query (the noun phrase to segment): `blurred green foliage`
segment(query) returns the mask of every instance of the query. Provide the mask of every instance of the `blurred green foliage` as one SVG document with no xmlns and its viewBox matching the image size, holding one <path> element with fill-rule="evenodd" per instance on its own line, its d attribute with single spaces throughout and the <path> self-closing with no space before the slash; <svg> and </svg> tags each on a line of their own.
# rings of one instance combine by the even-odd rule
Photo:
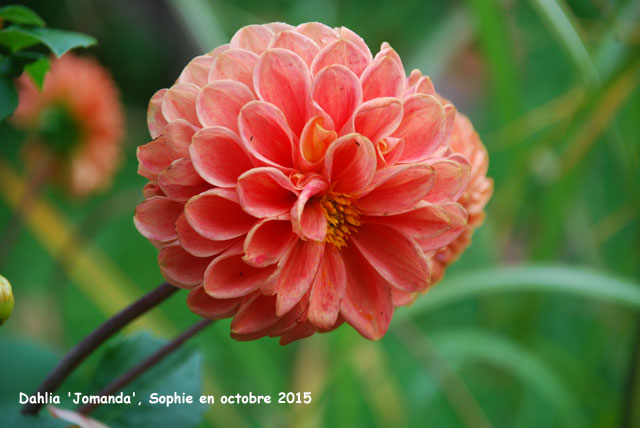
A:
<svg viewBox="0 0 640 428">
<path fill-rule="evenodd" d="M 313 405 L 211 406 L 201 426 L 316 426 L 577 427 L 640 427 L 640 324 L 638 302 L 640 287 L 640 89 L 640 0 L 520 0 L 394 1 L 226 0 L 109 1 L 24 1 L 54 27 L 89 33 L 101 42 L 91 50 L 109 69 L 120 87 L 127 111 L 128 134 L 124 164 L 110 191 L 87 201 L 70 201 L 52 188 L 44 194 L 77 228 L 85 246 L 102 249 L 138 288 L 130 293 L 139 296 L 161 281 L 154 248 L 134 229 L 131 218 L 145 180 L 136 175 L 135 147 L 149 140 L 145 118 L 146 103 L 157 89 L 170 86 L 189 59 L 224 42 L 242 25 L 275 21 L 294 24 L 315 20 L 334 26 L 345 25 L 363 36 L 373 51 L 386 40 L 401 54 L 407 70 L 416 67 L 431 76 L 438 90 L 472 119 L 490 153 L 490 174 L 497 183 L 484 225 L 476 232 L 472 246 L 448 272 L 446 280 L 411 309 L 399 309 L 386 338 L 370 344 L 347 327 L 282 348 L 272 339 L 240 344 L 228 338 L 229 321 L 222 321 L 192 340 L 204 354 L 205 389 L 227 394 L 246 393 L 277 395 L 278 391 L 312 391 Z M 16 356 L 7 341 L 25 337 L 62 353 L 108 316 L 71 281 L 29 230 L 25 230 L 0 272 L 12 282 L 17 303 L 14 317 L 0 330 L 0 366 Z M 185 307 L 181 293 L 155 311 L 165 314 L 174 330 L 164 332 L 168 337 L 197 319 Z M 20 170 L 19 145 L 23 137 L 5 124 L 0 130 L 0 156 Z M 87 388 L 100 356 L 93 356 L 63 389 Z M 33 390 L 41 377 L 24 372 L 22 385 Z M 0 225 L 11 217 L 10 207 L 0 198 Z"/>
</svg>

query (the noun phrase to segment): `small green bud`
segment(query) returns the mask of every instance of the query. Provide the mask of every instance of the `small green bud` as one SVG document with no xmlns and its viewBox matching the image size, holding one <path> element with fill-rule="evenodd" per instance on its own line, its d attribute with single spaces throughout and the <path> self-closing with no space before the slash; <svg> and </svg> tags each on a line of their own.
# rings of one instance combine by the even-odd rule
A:
<svg viewBox="0 0 640 428">
<path fill-rule="evenodd" d="M 2 325 L 10 316 L 13 310 L 14 304 L 14 298 L 11 286 L 8 280 L 1 275 L 0 276 L 0 325 Z"/>
</svg>

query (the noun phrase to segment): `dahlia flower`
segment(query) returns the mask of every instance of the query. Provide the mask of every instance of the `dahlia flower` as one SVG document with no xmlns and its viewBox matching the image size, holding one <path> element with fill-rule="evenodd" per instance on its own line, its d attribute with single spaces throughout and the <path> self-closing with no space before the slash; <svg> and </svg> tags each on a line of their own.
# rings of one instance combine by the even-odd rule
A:
<svg viewBox="0 0 640 428">
<path fill-rule="evenodd" d="M 70 194 L 76 196 L 84 196 L 109 186 L 115 171 L 119 165 L 121 156 L 120 152 L 123 130 L 123 119 L 116 86 L 105 69 L 93 59 L 68 53 L 60 58 L 51 60 L 50 70 L 45 77 L 42 90 L 38 89 L 32 79 L 25 73 L 18 79 L 19 105 L 12 118 L 13 122 L 27 132 L 28 140 L 26 159 L 31 169 L 43 168 L 44 163 L 60 186 Z"/>
<path fill-rule="evenodd" d="M 363 39 L 347 28 L 332 28 L 316 22 L 295 26 L 279 23 L 243 27 L 228 43 L 190 61 L 172 87 L 158 91 L 149 101 L 148 124 L 153 141 L 138 148 L 139 173 L 149 180 L 134 218 L 138 231 L 158 247 L 161 272 L 171 284 L 191 290 L 186 302 L 194 313 L 211 318 L 233 317 L 230 334 L 239 341 L 278 335 L 283 343 L 333 329 L 345 321 L 368 339 L 380 339 L 386 332 L 396 306 L 405 304 L 430 286 L 433 256 L 460 236 L 467 222 L 467 211 L 458 201 L 467 189 L 472 165 L 466 156 L 448 147 L 456 118 L 454 106 L 437 95 L 431 80 L 416 70 L 407 77 L 400 56 L 385 42 L 374 57 Z"/>
</svg>

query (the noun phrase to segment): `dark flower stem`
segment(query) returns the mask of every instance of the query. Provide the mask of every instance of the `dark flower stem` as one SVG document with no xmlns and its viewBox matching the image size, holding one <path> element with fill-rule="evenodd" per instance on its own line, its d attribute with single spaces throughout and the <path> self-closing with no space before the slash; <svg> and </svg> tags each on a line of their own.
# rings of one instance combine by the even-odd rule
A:
<svg viewBox="0 0 640 428">
<path fill-rule="evenodd" d="M 106 321 L 70 350 L 45 379 L 34 394 L 53 393 L 74 370 L 77 366 L 105 341 L 137 317 L 164 301 L 176 292 L 177 288 L 165 282 L 111 318 Z M 22 409 L 22 415 L 36 415 L 43 405 L 27 403 Z"/>
<path fill-rule="evenodd" d="M 202 319 L 147 358 L 125 373 L 110 384 L 105 387 L 95 395 L 104 396 L 111 395 L 118 392 L 139 376 L 179 348 L 182 344 L 208 326 L 214 321 L 210 319 Z M 79 412 L 86 415 L 100 405 L 99 403 L 90 403 L 80 408 Z"/>
</svg>

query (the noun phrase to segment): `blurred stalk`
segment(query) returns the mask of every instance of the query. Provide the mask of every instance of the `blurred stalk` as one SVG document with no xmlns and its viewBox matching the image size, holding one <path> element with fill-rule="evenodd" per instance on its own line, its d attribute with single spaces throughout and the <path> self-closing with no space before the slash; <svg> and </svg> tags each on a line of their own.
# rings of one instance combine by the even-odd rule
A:
<svg viewBox="0 0 640 428">
<path fill-rule="evenodd" d="M 146 371 L 154 366 L 176 350 L 189 339 L 210 325 L 214 321 L 210 319 L 202 319 L 161 348 L 144 360 L 122 375 L 97 393 L 98 396 L 106 396 L 114 394 L 118 392 Z M 89 403 L 81 408 L 79 412 L 86 415 L 94 410 L 101 404 L 97 403 Z"/>
<path fill-rule="evenodd" d="M 136 318 L 162 302 L 174 294 L 179 289 L 165 282 L 105 322 L 97 328 L 68 352 L 65 356 L 43 381 L 33 395 L 49 393 L 53 393 L 62 383 L 77 367 L 83 361 L 104 342 L 121 329 Z M 24 404 L 21 412 L 25 415 L 36 415 L 44 404 Z"/>
<path fill-rule="evenodd" d="M 441 390 L 462 423 L 469 428 L 491 428 L 492 426 L 486 414 L 464 382 L 447 360 L 441 356 L 424 333 L 411 322 L 403 321 L 401 325 L 397 325 L 394 332 L 403 344 L 434 377 L 440 386 Z"/>
<path fill-rule="evenodd" d="M 218 46 L 227 43 L 228 38 L 222 28 L 220 21 L 208 0 L 167 0 L 169 5 L 181 20 L 188 33 L 190 33 L 201 53 L 206 53 Z"/>
</svg>

